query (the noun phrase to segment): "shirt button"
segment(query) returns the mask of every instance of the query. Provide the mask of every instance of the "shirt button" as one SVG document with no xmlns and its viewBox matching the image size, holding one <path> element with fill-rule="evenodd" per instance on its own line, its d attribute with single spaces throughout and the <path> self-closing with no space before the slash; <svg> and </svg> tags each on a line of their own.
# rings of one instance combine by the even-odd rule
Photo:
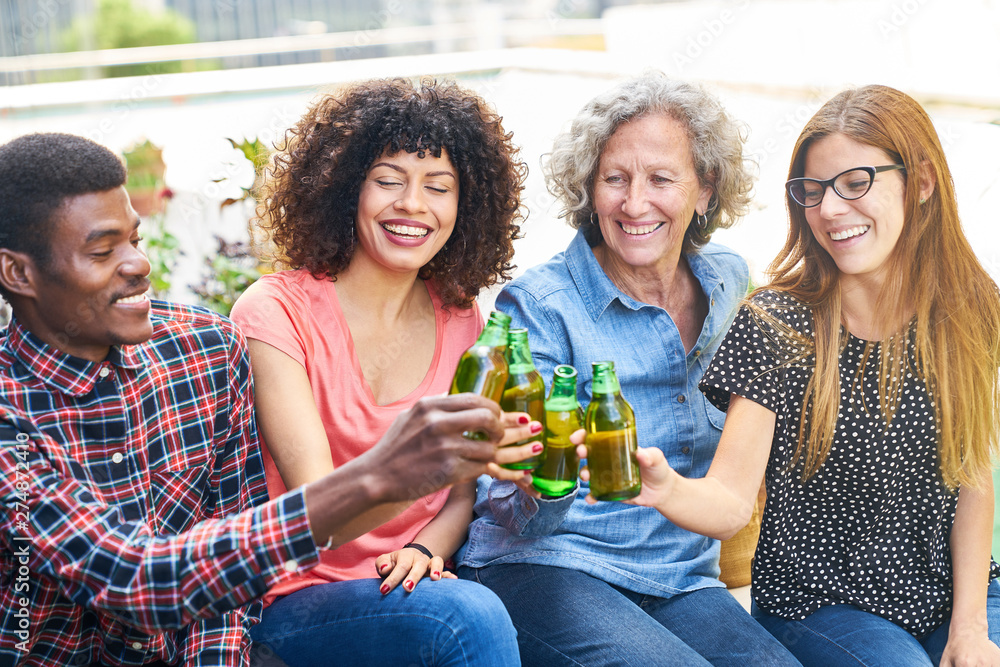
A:
<svg viewBox="0 0 1000 667">
<path fill-rule="evenodd" d="M 684 403 L 686 400 L 686 399 L 685 395 L 682 394 L 677 397 L 677 401 L 680 403 Z"/>
<path fill-rule="evenodd" d="M 701 353 L 701 351 L 699 350 L 695 350 L 694 352 L 694 356 L 697 357 L 699 357 Z"/>
<path fill-rule="evenodd" d="M 710 303 L 711 306 L 714 306 L 715 305 L 715 301 L 713 298 Z"/>
<path fill-rule="evenodd" d="M 106 366 L 102 366 L 99 371 L 99 375 L 101 378 L 105 378 L 109 376 L 111 373 L 111 369 Z"/>
<path fill-rule="evenodd" d="M 293 573 L 297 571 L 299 566 L 296 560 L 287 560 L 283 565 L 283 567 L 286 572 Z"/>
<path fill-rule="evenodd" d="M 685 446 L 680 450 L 685 454 L 689 454 L 690 452 L 690 447 L 686 446 Z"/>
<path fill-rule="evenodd" d="M 132 648 L 136 650 L 139 650 L 143 648 L 143 646 L 141 642 L 136 641 L 131 644 Z"/>
<path fill-rule="evenodd" d="M 120 452 L 115 452 L 112 456 L 111 458 L 114 464 L 120 464 L 124 459 L 124 455 Z"/>
</svg>

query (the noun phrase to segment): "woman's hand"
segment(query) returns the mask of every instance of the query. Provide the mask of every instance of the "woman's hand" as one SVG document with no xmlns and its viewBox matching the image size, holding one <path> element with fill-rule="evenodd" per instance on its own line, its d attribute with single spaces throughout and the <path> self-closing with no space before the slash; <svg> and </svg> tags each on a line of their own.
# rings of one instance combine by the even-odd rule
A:
<svg viewBox="0 0 1000 667">
<path fill-rule="evenodd" d="M 380 593 L 386 595 L 401 582 L 405 591 L 412 592 L 420 579 L 428 575 L 433 582 L 445 578 L 457 579 L 456 575 L 444 570 L 444 561 L 439 555 L 429 559 L 422 551 L 411 547 L 402 549 L 378 556 L 375 563 L 376 569 L 383 582 L 380 588 Z"/>
<path fill-rule="evenodd" d="M 940 662 L 940 667 L 1000 667 L 1000 648 L 991 641 L 984 631 L 974 632 L 956 632 L 950 635 Z"/>
<path fill-rule="evenodd" d="M 502 413 L 501 420 L 505 431 L 496 452 L 495 461 L 487 465 L 487 472 L 494 478 L 513 482 L 526 493 L 537 499 L 541 495 L 532 485 L 532 478 L 530 470 L 510 470 L 500 466 L 539 455 L 544 448 L 541 442 L 533 442 L 515 447 L 508 445 L 537 435 L 543 428 L 540 422 L 532 421 L 527 413 Z"/>
<path fill-rule="evenodd" d="M 662 451 L 657 448 L 639 448 L 636 453 L 636 460 L 639 465 L 642 484 L 641 493 L 636 497 L 622 502 L 643 506 L 656 507 L 672 493 L 677 474 L 669 465 Z M 577 455 L 582 460 L 587 458 L 588 450 L 585 444 L 585 429 L 579 429 L 570 436 L 571 442 L 577 445 Z M 584 481 L 589 481 L 589 470 L 585 465 L 580 472 L 580 478 Z M 598 501 L 588 494 L 585 500 L 591 505 Z"/>
</svg>

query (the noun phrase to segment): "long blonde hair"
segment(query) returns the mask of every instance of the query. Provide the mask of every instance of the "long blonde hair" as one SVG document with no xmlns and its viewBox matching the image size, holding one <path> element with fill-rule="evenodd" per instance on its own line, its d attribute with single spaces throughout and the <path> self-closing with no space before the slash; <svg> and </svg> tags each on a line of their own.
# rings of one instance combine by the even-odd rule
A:
<svg viewBox="0 0 1000 667">
<path fill-rule="evenodd" d="M 886 280 L 876 306 L 884 321 L 906 323 L 880 345 L 879 405 L 887 425 L 895 414 L 905 373 L 912 370 L 922 379 L 934 405 L 942 479 L 949 488 L 976 483 L 989 473 L 998 442 L 998 367 L 1000 351 L 1000 292 L 976 257 L 961 228 L 952 178 L 938 136 L 926 112 L 910 96 L 886 86 L 868 86 L 841 92 L 825 104 L 807 124 L 796 142 L 787 178 L 802 177 L 808 150 L 816 140 L 836 133 L 880 149 L 905 168 L 904 224 L 900 237 L 887 262 Z M 841 297 L 837 266 L 812 235 L 802 207 L 786 197 L 790 226 L 785 245 L 768 269 L 772 283 L 767 287 L 788 293 L 811 309 L 813 316 L 815 370 L 806 390 L 794 465 L 801 461 L 803 481 L 815 474 L 826 459 L 832 446 L 840 404 L 839 357 L 847 338 L 841 332 Z M 920 201 L 921 168 L 935 179 L 936 187 L 925 202 Z M 908 344 L 914 344 L 916 368 L 909 368 Z"/>
</svg>

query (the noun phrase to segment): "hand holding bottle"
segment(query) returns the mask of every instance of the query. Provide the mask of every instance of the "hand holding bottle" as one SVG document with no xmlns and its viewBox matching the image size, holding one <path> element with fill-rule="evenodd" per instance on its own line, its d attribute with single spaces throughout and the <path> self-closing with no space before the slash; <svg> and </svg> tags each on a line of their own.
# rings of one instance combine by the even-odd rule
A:
<svg viewBox="0 0 1000 667">
<path fill-rule="evenodd" d="M 637 449 L 635 457 L 639 467 L 642 485 L 640 494 L 633 498 L 622 501 L 628 504 L 658 508 L 661 502 L 665 501 L 674 490 L 677 473 L 671 468 L 662 451 L 654 447 Z M 576 445 L 577 454 L 582 459 L 587 458 L 588 450 L 585 442 L 586 430 L 580 429 L 571 434 L 570 441 Z M 580 478 L 584 481 L 589 481 L 591 473 L 585 466 L 580 473 Z M 599 502 L 589 493 L 585 500 L 590 504 Z"/>
</svg>

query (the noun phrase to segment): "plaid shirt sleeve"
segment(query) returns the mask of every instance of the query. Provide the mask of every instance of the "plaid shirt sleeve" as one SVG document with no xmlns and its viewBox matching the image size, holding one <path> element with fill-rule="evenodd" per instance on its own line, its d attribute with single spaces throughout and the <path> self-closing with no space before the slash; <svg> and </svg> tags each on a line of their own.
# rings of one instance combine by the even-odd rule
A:
<svg viewBox="0 0 1000 667">
<path fill-rule="evenodd" d="M 183 628 L 198 619 L 217 617 L 258 597 L 292 571 L 314 565 L 319 560 L 305 513 L 304 493 L 298 489 L 267 504 L 234 516 L 204 520 L 182 535 L 155 536 L 145 521 L 125 521 L 117 509 L 99 502 L 85 486 L 64 472 L 76 463 L 62 455 L 60 447 L 11 410 L 0 405 L 0 486 L 2 509 L 0 533 L 4 548 L 36 574 L 55 581 L 64 595 L 82 607 L 102 610 L 151 635 L 161 630 Z M 192 636 L 193 645 L 206 642 Z"/>
</svg>

